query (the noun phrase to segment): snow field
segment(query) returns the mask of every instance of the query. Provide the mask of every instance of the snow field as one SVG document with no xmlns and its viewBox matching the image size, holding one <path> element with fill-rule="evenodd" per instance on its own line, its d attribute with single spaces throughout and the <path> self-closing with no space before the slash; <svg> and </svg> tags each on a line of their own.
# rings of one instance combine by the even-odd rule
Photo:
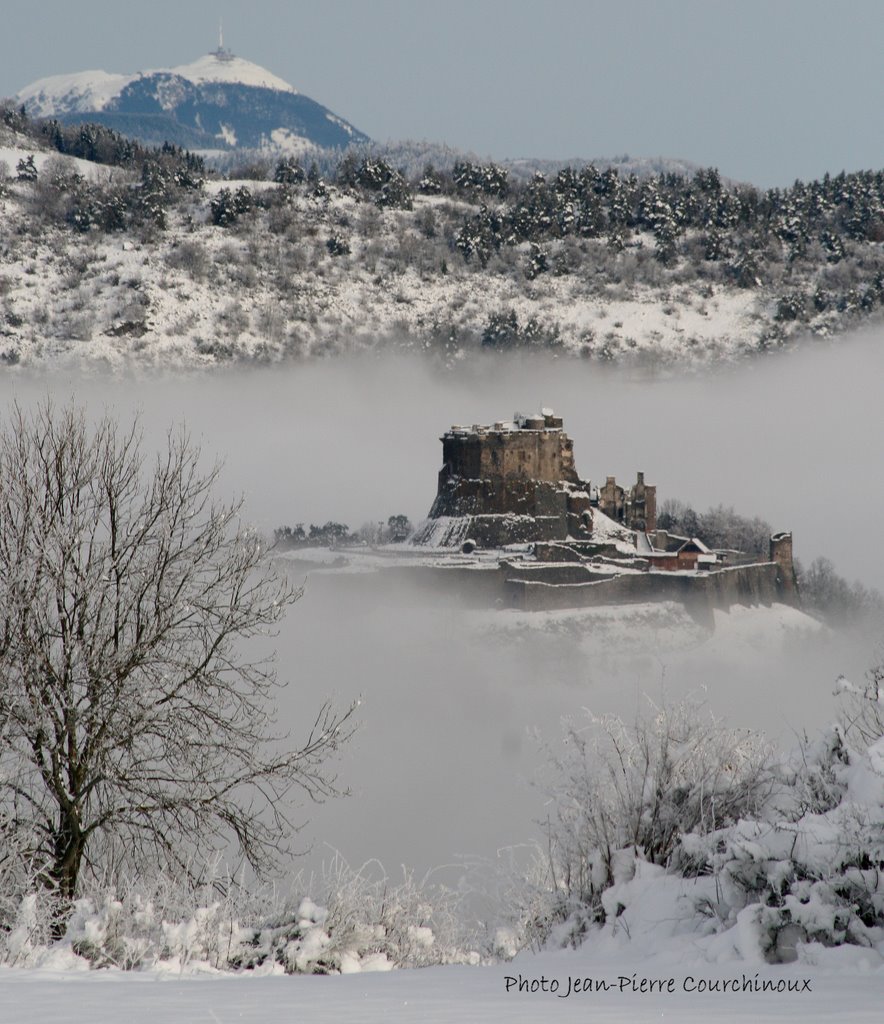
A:
<svg viewBox="0 0 884 1024">
<path fill-rule="evenodd" d="M 874 1024 L 879 1018 L 882 973 L 862 962 L 840 963 L 834 954 L 826 966 L 797 964 L 782 968 L 742 964 L 723 967 L 682 956 L 648 960 L 611 951 L 591 958 L 582 949 L 521 956 L 511 963 L 484 967 L 443 967 L 412 971 L 331 977 L 182 977 L 173 972 L 124 975 L 118 972 L 28 971 L 0 968 L 0 1018 L 7 1024 L 118 1024 L 124 1006 L 126 1024 L 235 1024 L 276 1024 L 308 1019 L 312 1024 L 370 1024 L 427 1022 L 431 1024 L 537 1024 L 538 1020 L 640 1024 L 671 1020 L 693 1024 L 772 1021 L 808 1024 Z M 800 989 L 808 978 L 811 992 L 718 992 L 684 991 L 712 981 L 742 981 L 793 984 Z M 606 992 L 567 992 L 570 979 L 609 980 L 616 988 Z M 633 992 L 633 975 L 638 986 L 643 978 L 674 983 L 674 993 Z M 536 985 L 536 992 L 518 992 L 519 980 Z M 548 991 L 555 980 L 557 992 Z M 539 990 L 545 978 L 547 991 Z"/>
</svg>

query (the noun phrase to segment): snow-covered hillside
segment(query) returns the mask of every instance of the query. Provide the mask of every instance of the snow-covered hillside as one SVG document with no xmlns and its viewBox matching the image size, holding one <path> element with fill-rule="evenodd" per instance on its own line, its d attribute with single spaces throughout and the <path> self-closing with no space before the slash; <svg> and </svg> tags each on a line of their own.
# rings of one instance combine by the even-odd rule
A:
<svg viewBox="0 0 884 1024">
<path fill-rule="evenodd" d="M 5 300 L 5 322 L 0 325 L 0 359 L 32 365 L 70 358 L 95 364 L 202 365 L 234 360 L 265 361 L 391 346 L 438 352 L 455 364 L 476 348 L 491 317 L 502 309 L 513 310 L 521 323 L 533 321 L 558 337 L 565 353 L 665 363 L 735 358 L 756 350 L 772 315 L 772 299 L 763 292 L 711 286 L 704 294 L 671 285 L 624 284 L 601 290 L 583 275 L 545 275 L 527 283 L 519 276 L 480 273 L 427 234 L 427 224 L 469 215 L 470 204 L 440 197 L 417 196 L 414 211 L 382 210 L 345 192 L 330 188 L 320 197 L 307 190 L 291 191 L 275 210 L 258 211 L 231 231 L 211 224 L 209 203 L 223 189 L 246 188 L 255 196 L 275 197 L 279 189 L 269 182 L 209 182 L 205 192 L 171 215 L 162 233 L 79 235 L 54 226 L 34 232 L 33 193 L 29 185 L 11 184 L 0 206 L 7 227 L 0 273 Z M 2 152 L 11 172 L 28 151 L 20 142 Z M 349 252 L 332 252 L 331 239 L 344 238 Z M 632 245 L 649 247 L 647 239 L 636 238 Z M 50 157 L 37 153 L 38 166 Z"/>
<path fill-rule="evenodd" d="M 279 127 L 276 102 L 301 103 L 299 94 L 203 80 L 235 63 L 213 56 L 188 68 L 195 83 L 175 74 L 134 79 L 120 96 L 140 94 L 160 121 L 188 108 L 190 89 L 207 89 L 214 97 L 213 134 L 227 146 L 271 142 L 277 150 L 251 154 L 234 179 L 220 180 L 197 157 L 174 146 L 148 151 L 106 125 L 107 104 L 91 127 L 31 121 L 15 107 L 4 107 L 2 144 L 9 156 L 0 172 L 0 202 L 5 230 L 0 271 L 6 302 L 0 356 L 7 362 L 42 362 L 74 354 L 77 360 L 185 365 L 334 354 L 383 346 L 432 353 L 454 367 L 481 350 L 498 353 L 514 350 L 659 366 L 709 363 L 776 349 L 801 338 L 832 335 L 880 313 L 884 300 L 884 174 L 840 175 L 774 193 L 726 184 L 715 169 L 644 179 L 590 166 L 514 182 L 504 166 L 458 160 L 446 171 L 427 166 L 415 179 L 358 146 L 320 169 L 303 150 L 313 145 L 307 129 Z M 55 151 L 104 162 L 102 174 L 45 154 Z M 275 97 L 263 121 L 253 115 L 254 90 Z M 326 130 L 349 134 L 332 114 L 314 112 Z"/>
<path fill-rule="evenodd" d="M 134 77 L 97 70 L 87 71 L 46 77 L 38 80 L 21 90 L 16 97 L 35 117 L 50 117 L 72 112 L 99 111 L 105 108 Z"/>
</svg>

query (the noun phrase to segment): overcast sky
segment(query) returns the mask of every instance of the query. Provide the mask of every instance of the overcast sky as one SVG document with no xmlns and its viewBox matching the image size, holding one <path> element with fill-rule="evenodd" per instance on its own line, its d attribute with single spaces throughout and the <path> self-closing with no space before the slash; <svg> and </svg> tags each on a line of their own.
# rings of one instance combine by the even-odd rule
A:
<svg viewBox="0 0 884 1024">
<path fill-rule="evenodd" d="M 3 0 L 0 16 L 0 95 L 11 95 L 35 79 L 52 74 L 96 68 L 122 73 L 186 63 L 216 46 L 218 19 L 223 16 L 225 43 L 239 55 L 263 65 L 378 140 L 422 138 L 496 157 L 673 156 L 720 167 L 722 173 L 766 187 L 836 171 L 884 167 L 881 42 L 884 37 L 884 2 L 876 0 L 682 0 L 543 0 L 323 0 L 306 4 L 287 0 L 152 0 L 151 4 L 103 0 Z"/>
</svg>

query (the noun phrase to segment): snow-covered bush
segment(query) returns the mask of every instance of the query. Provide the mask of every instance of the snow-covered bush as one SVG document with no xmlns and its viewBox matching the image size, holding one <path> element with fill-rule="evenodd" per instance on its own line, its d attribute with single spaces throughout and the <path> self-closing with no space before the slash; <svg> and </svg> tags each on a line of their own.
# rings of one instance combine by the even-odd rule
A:
<svg viewBox="0 0 884 1024">
<path fill-rule="evenodd" d="M 51 930 L 52 908 L 49 902 L 49 894 L 36 891 L 27 894 L 19 899 L 13 912 L 4 919 L 4 925 L 0 937 L 0 963 L 17 966 L 26 966 L 33 962 L 50 941 Z"/>
<path fill-rule="evenodd" d="M 857 686 L 842 676 L 837 680 L 836 693 L 839 697 L 841 710 L 840 721 L 845 734 L 851 743 L 859 749 L 865 751 L 880 740 L 884 733 L 884 666 L 880 664 L 868 671 L 864 684 Z"/>
<path fill-rule="evenodd" d="M 695 941 L 707 941 L 713 958 L 721 954 L 779 963 L 813 955 L 813 948 L 848 944 L 874 950 L 884 960 L 884 718 L 879 685 L 884 669 L 874 669 L 864 688 L 840 679 L 841 720 L 812 742 L 805 739 L 796 752 L 773 763 L 759 736 L 725 730 L 695 701 L 654 711 L 630 727 L 611 717 L 568 727 L 564 752 L 554 757 L 555 778 L 549 791 L 553 810 L 547 823 L 548 846 L 510 902 L 511 922 L 498 944 L 498 955 L 513 955 L 519 948 L 580 943 L 593 928 L 629 936 L 631 927 L 687 929 Z"/>
<path fill-rule="evenodd" d="M 552 810 L 546 827 L 549 848 L 548 869 L 553 891 L 558 894 L 560 915 L 587 914 L 592 921 L 604 921 L 606 914 L 600 895 L 630 870 L 635 856 L 658 865 L 667 865 L 682 832 L 712 832 L 757 811 L 771 788 L 770 756 L 762 739 L 748 732 L 726 729 L 699 699 L 692 697 L 672 706 L 651 704 L 630 726 L 612 715 L 600 719 L 588 713 L 586 719 L 568 724 L 562 753 L 551 756 L 554 777 L 548 789 Z"/>
<path fill-rule="evenodd" d="M 378 865 L 366 865 L 356 872 L 336 856 L 321 880 L 311 880 L 309 886 L 318 889 L 323 903 L 295 893 L 308 885 L 300 876 L 295 881 L 291 898 L 284 898 L 271 886 L 252 892 L 232 880 L 209 875 L 205 884 L 195 890 L 161 875 L 153 880 L 106 886 L 96 884 L 75 903 L 62 940 L 52 943 L 53 910 L 51 893 L 39 887 L 17 900 L 0 927 L 0 964 L 39 965 L 60 951 L 94 968 L 142 969 L 166 963 L 180 970 L 257 970 L 263 972 L 328 974 L 479 961 L 474 934 L 465 925 L 458 894 L 444 887 L 416 880 L 406 872 L 401 881 L 393 883 Z"/>
<path fill-rule="evenodd" d="M 841 727 L 833 726 L 819 742 L 806 745 L 781 768 L 782 795 L 763 817 L 743 820 L 733 826 L 704 834 L 694 833 L 682 836 L 676 859 L 682 869 L 713 873 L 716 878 L 718 898 L 713 910 L 723 929 L 738 924 L 750 932 L 760 954 L 770 962 L 796 960 L 798 943 L 819 943 L 825 946 L 848 944 L 884 948 L 884 736 L 864 750 L 851 747 Z"/>
<path fill-rule="evenodd" d="M 250 892 L 231 880 L 209 876 L 204 886 L 195 888 L 161 873 L 152 879 L 122 880 L 113 885 L 94 880 L 84 887 L 82 895 L 74 902 L 62 940 L 54 941 L 57 895 L 37 883 L 18 900 L 15 915 L 5 919 L 0 930 L 0 963 L 39 963 L 61 948 L 93 967 L 141 968 L 162 961 L 173 961 L 179 966 L 195 963 L 214 969 L 227 969 L 240 941 L 240 920 L 257 923 L 271 904 L 271 889 Z M 4 893 L 9 903 L 13 898 L 12 893 Z"/>
<path fill-rule="evenodd" d="M 420 967 L 432 964 L 478 962 L 474 937 L 463 921 L 459 895 L 443 886 L 431 884 L 428 879 L 418 882 L 406 871 L 400 883 L 391 882 L 379 864 L 369 863 L 355 872 L 337 855 L 325 872 L 320 888 L 324 894 L 324 906 L 319 906 L 309 899 L 302 899 L 279 914 L 266 927 L 255 931 L 242 952 L 241 966 L 261 966 L 269 960 L 280 965 L 288 973 L 348 973 L 358 970 L 385 970 L 397 967 Z"/>
</svg>

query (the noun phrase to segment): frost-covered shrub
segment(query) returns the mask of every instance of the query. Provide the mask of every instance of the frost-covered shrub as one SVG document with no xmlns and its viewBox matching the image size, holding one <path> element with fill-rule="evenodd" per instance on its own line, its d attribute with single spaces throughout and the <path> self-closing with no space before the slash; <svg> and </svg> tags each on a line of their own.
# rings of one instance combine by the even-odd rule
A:
<svg viewBox="0 0 884 1024">
<path fill-rule="evenodd" d="M 827 946 L 850 944 L 870 947 L 884 944 L 884 737 L 863 751 L 849 746 L 842 729 L 835 726 L 818 743 L 808 744 L 782 768 L 783 800 L 775 802 L 768 814 L 704 834 L 692 833 L 681 838 L 678 857 L 682 867 L 715 874 L 719 898 L 714 912 L 725 928 L 738 924 L 750 933 L 759 953 L 770 962 L 795 960 L 799 943 L 818 943 Z"/>
<path fill-rule="evenodd" d="M 757 811 L 769 792 L 771 779 L 768 750 L 759 736 L 725 728 L 699 699 L 689 698 L 673 706 L 650 704 L 631 726 L 614 716 L 599 718 L 587 713 L 587 719 L 568 723 L 563 751 L 552 756 L 553 778 L 548 790 L 553 809 L 547 825 L 550 879 L 559 895 L 562 915 L 583 907 L 594 921 L 604 921 L 606 914 L 600 895 L 629 871 L 634 855 L 657 865 L 667 865 L 683 832 L 713 832 Z"/>
<path fill-rule="evenodd" d="M 836 692 L 840 700 L 840 722 L 845 735 L 851 744 L 861 751 L 868 751 L 871 746 L 876 745 L 884 733 L 884 665 L 878 664 L 867 673 L 865 683 L 859 686 L 855 685 L 842 676 L 837 680 Z M 873 763 L 880 772 L 884 769 L 879 759 L 873 758 Z"/>
<path fill-rule="evenodd" d="M 18 897 L 11 914 L 4 914 L 3 926 L 0 930 L 0 963 L 16 966 L 26 966 L 37 961 L 41 953 L 51 941 L 52 923 L 55 910 L 55 901 L 52 894 L 42 888 Z"/>
<path fill-rule="evenodd" d="M 222 188 L 210 201 L 210 216 L 213 224 L 224 227 L 233 225 L 240 217 L 253 209 L 254 201 L 251 191 L 245 186 L 241 186 L 234 192 L 227 188 Z"/>
<path fill-rule="evenodd" d="M 166 265 L 173 269 L 180 269 L 186 271 L 194 281 L 200 281 L 205 278 L 210 267 L 210 258 L 205 246 L 200 241 L 185 239 L 171 248 L 166 257 Z"/>
<path fill-rule="evenodd" d="M 405 874 L 400 882 L 392 882 L 378 865 L 367 865 L 357 872 L 336 857 L 322 879 L 309 884 L 321 891 L 322 903 L 300 895 L 285 900 L 271 887 L 252 892 L 229 879 L 209 877 L 197 890 L 164 876 L 116 886 L 95 886 L 75 902 L 62 939 L 52 943 L 52 894 L 40 887 L 19 898 L 0 926 L 0 963 L 23 965 L 39 964 L 60 950 L 94 968 L 141 969 L 164 963 L 192 970 L 258 970 L 262 972 L 325 974 L 424 966 L 434 964 L 479 962 L 474 934 L 465 926 L 458 893 Z M 296 888 L 305 887 L 304 879 L 297 878 Z"/>
<path fill-rule="evenodd" d="M 787 321 L 802 320 L 806 318 L 807 301 L 805 295 L 799 292 L 789 292 L 778 299 L 775 319 L 779 321 Z"/>
<path fill-rule="evenodd" d="M 324 888 L 328 914 L 325 924 L 332 937 L 332 949 L 344 949 L 354 945 L 368 953 L 384 957 L 393 965 L 415 967 L 442 963 L 463 962 L 470 959 L 469 951 L 473 937 L 463 925 L 459 895 L 444 886 L 432 884 L 428 878 L 418 882 L 410 872 L 403 872 L 402 880 L 397 883 L 388 878 L 379 865 L 366 865 L 354 872 L 339 858 L 335 858 L 326 874 Z"/>
<path fill-rule="evenodd" d="M 695 701 L 653 713 L 629 728 L 617 719 L 594 719 L 568 730 L 565 751 L 554 758 L 555 775 L 550 790 L 553 811 L 547 824 L 548 848 L 537 853 L 530 869 L 505 900 L 512 913 L 495 946 L 497 955 L 512 955 L 521 948 L 580 943 L 593 929 L 628 937 L 632 926 L 674 935 L 679 929 L 708 944 L 709 956 L 738 954 L 754 961 L 785 962 L 803 956 L 802 948 L 848 944 L 873 949 L 884 959 L 884 718 L 880 684 L 884 669 L 873 669 L 864 688 L 839 680 L 841 722 L 772 766 L 759 737 L 723 730 Z"/>
<path fill-rule="evenodd" d="M 154 905 L 136 894 L 128 905 L 108 894 L 97 906 L 93 899 L 85 898 L 76 901 L 67 926 L 66 938 L 70 941 L 73 952 L 89 961 L 93 967 L 116 967 L 127 970 L 139 967 L 155 948 L 154 923 Z"/>
<path fill-rule="evenodd" d="M 350 246 L 346 238 L 342 235 L 336 232 L 330 236 L 326 242 L 326 248 L 329 254 L 334 257 L 349 255 L 351 251 Z"/>
</svg>

